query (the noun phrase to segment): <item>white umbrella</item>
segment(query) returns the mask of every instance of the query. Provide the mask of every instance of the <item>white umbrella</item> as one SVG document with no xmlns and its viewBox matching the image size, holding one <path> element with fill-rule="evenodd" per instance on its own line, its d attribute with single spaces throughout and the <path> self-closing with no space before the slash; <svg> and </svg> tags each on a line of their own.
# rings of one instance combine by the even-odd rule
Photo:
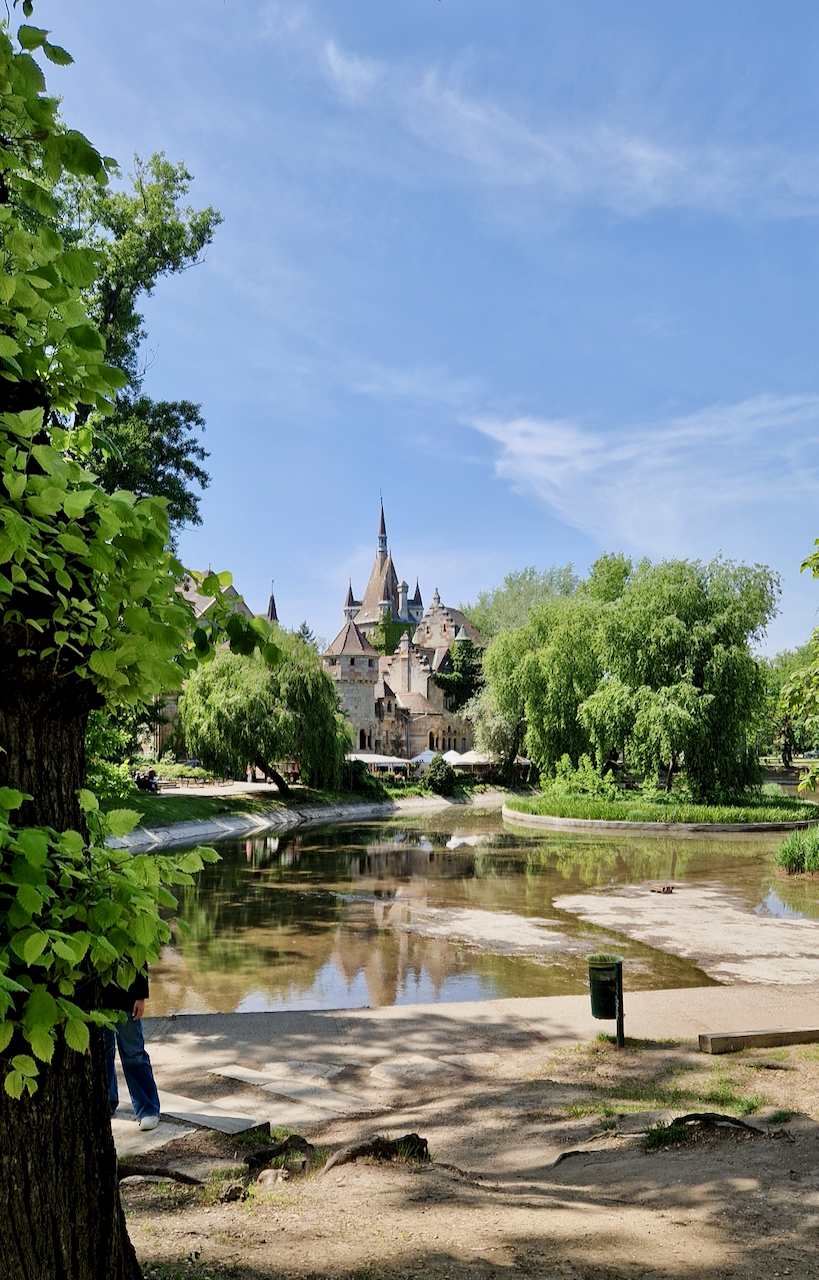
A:
<svg viewBox="0 0 819 1280">
<path fill-rule="evenodd" d="M 412 759 L 411 763 L 416 764 L 422 764 L 426 765 L 430 763 L 438 753 L 429 749 L 427 749 Z"/>
<path fill-rule="evenodd" d="M 443 756 L 444 761 L 454 766 L 461 762 L 461 754 L 454 750 L 452 750 L 445 753 Z"/>
<path fill-rule="evenodd" d="M 460 761 L 461 765 L 489 765 L 493 763 L 492 757 L 472 750 L 463 754 Z"/>
</svg>

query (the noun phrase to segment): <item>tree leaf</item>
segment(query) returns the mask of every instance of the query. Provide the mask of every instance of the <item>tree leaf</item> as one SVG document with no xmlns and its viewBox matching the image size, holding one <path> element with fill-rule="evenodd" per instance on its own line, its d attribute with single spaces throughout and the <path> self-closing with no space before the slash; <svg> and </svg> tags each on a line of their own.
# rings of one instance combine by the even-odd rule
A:
<svg viewBox="0 0 819 1280">
<path fill-rule="evenodd" d="M 24 1030 L 24 1036 L 30 1045 L 35 1056 L 41 1060 L 50 1063 L 52 1059 L 55 1045 L 54 1038 L 51 1032 L 43 1027 L 37 1026 Z"/>
<path fill-rule="evenodd" d="M 88 1049 L 90 1041 L 89 1029 L 86 1023 L 77 1018 L 68 1018 L 65 1023 L 64 1034 L 66 1042 L 71 1049 L 84 1054 Z"/>
<path fill-rule="evenodd" d="M 17 38 L 22 48 L 28 51 L 37 49 L 43 46 L 47 40 L 49 31 L 24 24 L 19 27 L 17 34 Z"/>
<path fill-rule="evenodd" d="M 40 867 L 47 861 L 49 844 L 48 837 L 44 830 L 36 828 L 26 828 L 18 833 L 16 845 L 30 864 L 35 867 Z"/>
<path fill-rule="evenodd" d="M 45 41 L 42 46 L 44 54 L 50 61 L 56 65 L 63 66 L 72 64 L 74 60 L 70 54 L 63 48 Z"/>
<path fill-rule="evenodd" d="M 17 890 L 16 901 L 21 908 L 30 916 L 36 915 L 41 911 L 43 904 L 43 899 L 34 887 L 28 884 L 20 884 Z"/>
<path fill-rule="evenodd" d="M 25 940 L 22 946 L 22 958 L 26 965 L 32 965 L 42 954 L 48 942 L 47 934 L 38 930 L 31 933 Z"/>
<path fill-rule="evenodd" d="M 21 791 L 3 786 L 0 789 L 0 808 L 10 811 L 17 810 L 27 797 Z"/>
<path fill-rule="evenodd" d="M 31 993 L 23 1008 L 22 1019 L 23 1026 L 28 1029 L 38 1027 L 50 1028 L 61 1020 L 61 1013 L 55 999 L 43 984 L 37 984 Z"/>
<path fill-rule="evenodd" d="M 80 789 L 78 792 L 78 800 L 81 810 L 86 813 L 95 812 L 99 810 L 99 802 L 95 794 L 87 789 Z"/>
<path fill-rule="evenodd" d="M 130 833 L 141 821 L 142 815 L 135 811 L 126 809 L 110 810 L 106 816 L 106 821 L 113 836 L 120 838 Z"/>
</svg>

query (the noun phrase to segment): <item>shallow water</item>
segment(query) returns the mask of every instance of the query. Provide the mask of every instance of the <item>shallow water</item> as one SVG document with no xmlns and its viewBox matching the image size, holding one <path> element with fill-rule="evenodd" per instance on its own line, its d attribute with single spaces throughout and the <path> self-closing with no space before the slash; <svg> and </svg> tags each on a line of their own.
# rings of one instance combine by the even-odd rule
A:
<svg viewBox="0 0 819 1280">
<path fill-rule="evenodd" d="M 195 885 L 181 892 L 178 915 L 190 926 L 190 937 L 174 929 L 174 941 L 151 971 L 150 1014 L 339 1008 L 580 993 L 586 989 L 585 953 L 614 948 L 624 956 L 628 987 L 672 988 L 712 982 L 694 963 L 586 923 L 552 905 L 560 895 L 629 884 L 681 881 L 722 886 L 751 913 L 819 918 L 819 883 L 779 879 L 771 862 L 778 839 L 734 837 L 728 840 L 612 839 L 557 833 L 546 835 L 505 828 L 499 814 L 449 813 L 418 819 L 316 829 L 282 838 L 265 837 L 219 844 L 222 862 L 206 868 Z"/>
</svg>

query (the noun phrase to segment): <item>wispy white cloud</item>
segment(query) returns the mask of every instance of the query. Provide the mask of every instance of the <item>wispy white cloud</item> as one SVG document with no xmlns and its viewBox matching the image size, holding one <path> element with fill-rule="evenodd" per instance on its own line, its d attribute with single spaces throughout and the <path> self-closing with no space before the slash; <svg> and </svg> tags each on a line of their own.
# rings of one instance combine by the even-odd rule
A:
<svg viewBox="0 0 819 1280">
<path fill-rule="evenodd" d="M 358 101 L 379 86 L 384 79 L 387 69 L 385 64 L 376 60 L 353 53 L 345 52 L 334 40 L 328 40 L 324 46 L 324 55 L 326 59 L 328 73 L 342 96 L 350 102 Z"/>
<path fill-rule="evenodd" d="M 462 409 L 474 403 L 479 393 L 480 384 L 477 378 L 455 378 L 442 367 L 417 366 L 413 367 L 393 367 L 372 365 L 360 371 L 351 372 L 351 390 L 363 395 L 387 399 L 406 399 L 424 403 L 444 404 Z"/>
<path fill-rule="evenodd" d="M 787 154 L 765 143 L 755 147 L 694 141 L 688 145 L 615 118 L 588 117 L 580 123 L 529 120 L 487 94 L 470 91 L 456 69 L 365 57 L 314 31 L 312 61 L 346 106 L 368 116 L 372 131 L 369 153 L 365 154 L 360 136 L 348 159 L 371 169 L 375 153 L 381 153 L 386 174 L 395 177 L 393 145 L 415 144 L 415 155 L 404 158 L 407 179 L 416 179 L 425 166 L 440 180 L 534 193 L 559 204 L 599 204 L 625 216 L 640 216 L 656 208 L 696 208 L 728 215 L 751 212 L 768 217 L 815 215 L 819 210 L 819 154 Z M 302 52 L 305 48 L 303 29 L 299 34 Z M 646 113 L 633 110 L 632 120 Z"/>
<path fill-rule="evenodd" d="M 819 395 L 779 397 L 768 394 L 731 405 L 712 407 L 692 415 L 637 428 L 599 433 L 567 421 L 529 417 L 472 419 L 469 424 L 498 445 L 494 471 L 517 492 L 537 498 L 562 520 L 609 546 L 615 539 L 647 554 L 706 554 L 720 544 L 728 549 L 747 536 L 750 527 L 761 529 L 771 520 L 780 524 L 819 496 Z"/>
</svg>

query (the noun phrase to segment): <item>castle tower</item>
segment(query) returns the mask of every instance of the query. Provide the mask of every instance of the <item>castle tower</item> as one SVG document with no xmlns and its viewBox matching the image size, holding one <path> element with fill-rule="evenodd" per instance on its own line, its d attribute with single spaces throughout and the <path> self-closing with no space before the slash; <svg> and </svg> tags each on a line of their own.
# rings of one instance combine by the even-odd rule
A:
<svg viewBox="0 0 819 1280">
<path fill-rule="evenodd" d="M 381 506 L 376 556 L 367 586 L 362 600 L 354 616 L 350 618 L 365 634 L 370 634 L 381 619 L 399 620 L 398 580 L 392 559 L 388 549 L 385 516 L 382 502 Z"/>
<path fill-rule="evenodd" d="M 273 581 L 271 581 L 271 591 L 266 614 L 266 617 L 269 622 L 278 624 L 278 619 L 274 594 L 273 591 Z"/>
</svg>

